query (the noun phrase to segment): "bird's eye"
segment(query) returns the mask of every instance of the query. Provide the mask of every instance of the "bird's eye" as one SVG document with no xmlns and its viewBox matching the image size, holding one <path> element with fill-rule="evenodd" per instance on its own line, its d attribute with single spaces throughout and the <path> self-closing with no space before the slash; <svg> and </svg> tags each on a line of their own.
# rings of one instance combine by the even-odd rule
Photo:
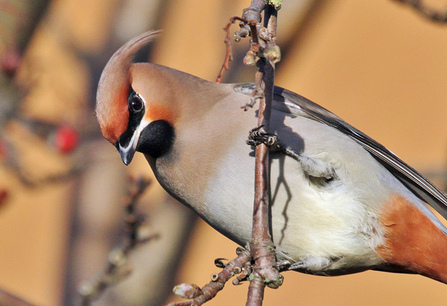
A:
<svg viewBox="0 0 447 306">
<path fill-rule="evenodd" d="M 132 111 L 135 112 L 139 112 L 143 110 L 144 106 L 143 102 L 139 96 L 135 94 L 130 97 L 129 105 Z"/>
</svg>

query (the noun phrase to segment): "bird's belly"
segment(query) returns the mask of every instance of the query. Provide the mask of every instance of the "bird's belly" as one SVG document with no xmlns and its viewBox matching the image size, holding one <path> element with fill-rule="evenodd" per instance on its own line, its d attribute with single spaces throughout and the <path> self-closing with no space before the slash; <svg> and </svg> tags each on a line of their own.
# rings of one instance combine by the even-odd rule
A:
<svg viewBox="0 0 447 306">
<path fill-rule="evenodd" d="M 274 113 L 272 130 L 295 151 L 328 164 L 335 169 L 337 178 L 327 182 L 304 173 L 302 164 L 294 159 L 279 153 L 271 153 L 271 162 L 272 236 L 277 247 L 279 260 L 286 259 L 297 263 L 308 258 L 339 258 L 326 269 L 340 269 L 349 266 L 371 266 L 381 261 L 375 251 L 375 247 L 383 243 L 383 232 L 378 216 L 382 203 L 385 203 L 393 190 L 392 184 L 385 183 L 391 175 L 375 161 L 373 157 L 360 146 L 342 134 L 329 127 L 301 117 L 275 118 L 279 115 Z M 208 212 L 205 217 L 211 225 L 234 241 L 243 245 L 250 240 L 254 197 L 254 151 L 244 144 L 244 135 L 239 139 L 234 139 L 235 148 L 219 161 L 220 167 L 215 176 L 210 182 L 206 199 Z"/>
<path fill-rule="evenodd" d="M 289 260 L 293 262 L 299 262 L 311 257 L 326 258 L 344 258 L 325 268 L 329 271 L 344 268 L 349 265 L 360 266 L 370 266 L 379 261 L 374 250 L 376 245 L 382 242 L 379 222 L 372 211 L 368 211 L 364 204 L 340 182 L 334 182 L 333 186 L 314 186 L 302 171 L 298 162 L 291 158 L 281 155 L 273 154 L 271 166 L 271 183 L 273 239 L 277 247 L 279 260 Z M 240 157 L 224 164 L 233 165 L 224 169 L 225 175 L 216 177 L 207 196 L 207 210 L 204 219 L 216 229 L 240 245 L 244 245 L 250 240 L 253 208 L 254 172 L 254 160 L 251 158 L 244 161 Z"/>
</svg>

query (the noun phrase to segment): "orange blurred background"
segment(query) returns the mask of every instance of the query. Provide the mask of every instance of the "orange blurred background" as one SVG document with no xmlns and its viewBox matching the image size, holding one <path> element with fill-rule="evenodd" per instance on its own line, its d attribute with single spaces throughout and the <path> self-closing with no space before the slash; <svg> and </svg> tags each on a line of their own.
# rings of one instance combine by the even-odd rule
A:
<svg viewBox="0 0 447 306">
<path fill-rule="evenodd" d="M 127 39 L 149 29 L 160 28 L 165 32 L 151 47 L 151 61 L 193 74 L 208 80 L 214 80 L 224 58 L 223 29 L 231 16 L 240 15 L 249 0 L 172 0 L 168 1 L 70 0 L 53 0 L 50 4 L 27 49 L 15 81 L 25 93 L 18 112 L 23 116 L 57 124 L 70 123 L 80 131 L 81 144 L 74 153 L 63 155 L 51 149 L 46 142 L 15 120 L 4 124 L 2 134 L 16 149 L 26 178 L 35 181 L 81 168 L 68 178 L 27 186 L 8 165 L 0 168 L 0 186 L 8 191 L 9 197 L 0 207 L 0 287 L 38 305 L 72 305 L 75 299 L 74 288 L 80 280 L 93 278 L 103 269 L 109 248 L 118 242 L 123 214 L 120 202 L 126 188 L 126 173 L 153 175 L 141 155 L 128 169 L 123 165 L 115 149 L 99 136 L 93 114 L 94 96 L 99 73 L 113 52 Z M 278 42 L 285 55 L 277 67 L 276 84 L 296 92 L 324 106 L 387 147 L 444 189 L 447 154 L 446 98 L 447 94 L 447 26 L 427 21 L 409 7 L 392 0 L 343 0 L 303 1 L 285 0 L 279 13 Z M 149 288 L 156 292 L 171 290 L 172 283 L 190 282 L 203 286 L 218 269 L 212 264 L 215 257 L 235 258 L 235 245 L 201 221 L 197 221 L 175 203 L 165 204 L 167 195 L 154 183 L 142 200 L 142 209 L 150 214 L 149 221 L 152 231 L 163 233 L 162 238 L 135 254 L 134 272 L 128 280 L 117 286 L 94 305 L 159 305 L 160 300 L 149 298 Z M 276 290 L 266 290 L 264 305 L 444 305 L 447 298 L 447 286 L 421 276 L 368 272 L 347 276 L 328 278 L 287 272 L 283 286 Z M 244 305 L 248 285 L 236 286 L 229 284 L 209 305 Z M 234 62 L 224 82 L 254 81 L 253 70 Z M 161 259 L 173 260 L 168 266 L 172 274 L 151 268 L 162 266 Z M 236 48 L 239 54 L 248 46 L 244 39 Z M 0 57 L 8 51 L 4 42 L 0 47 Z M 447 3 L 430 1 L 439 8 Z M 173 241 L 174 246 L 167 246 L 167 241 Z"/>
</svg>

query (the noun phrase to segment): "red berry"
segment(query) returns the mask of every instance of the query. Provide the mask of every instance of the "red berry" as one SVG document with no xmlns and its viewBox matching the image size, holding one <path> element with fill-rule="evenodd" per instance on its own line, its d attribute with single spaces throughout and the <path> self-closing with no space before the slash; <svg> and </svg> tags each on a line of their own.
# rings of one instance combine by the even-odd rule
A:
<svg viewBox="0 0 447 306">
<path fill-rule="evenodd" d="M 11 50 L 5 54 L 4 55 L 0 62 L 0 66 L 2 71 L 8 76 L 12 78 L 15 74 L 17 70 L 20 65 L 22 59 L 20 54 L 19 51 L 15 50 Z"/>
<path fill-rule="evenodd" d="M 72 127 L 70 126 L 65 125 L 60 127 L 59 127 L 56 131 L 53 142 L 54 147 L 61 153 L 64 154 L 70 153 L 72 151 L 77 147 L 79 139 L 77 131 Z"/>
<path fill-rule="evenodd" d="M 0 189 L 0 206 L 1 206 L 6 203 L 4 202 L 8 199 L 9 195 L 8 191 L 4 189 Z"/>
</svg>

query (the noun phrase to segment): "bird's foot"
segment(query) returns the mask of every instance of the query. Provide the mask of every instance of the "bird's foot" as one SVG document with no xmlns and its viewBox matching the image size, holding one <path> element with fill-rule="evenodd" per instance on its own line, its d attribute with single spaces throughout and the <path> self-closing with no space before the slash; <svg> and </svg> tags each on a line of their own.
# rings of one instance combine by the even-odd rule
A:
<svg viewBox="0 0 447 306">
<path fill-rule="evenodd" d="M 318 184 L 320 185 L 337 177 L 334 169 L 331 163 L 298 153 L 289 147 L 280 142 L 278 136 L 267 132 L 263 128 L 263 124 L 249 131 L 249 136 L 246 143 L 252 146 L 256 146 L 260 144 L 265 144 L 271 151 L 284 153 L 288 156 L 293 158 L 301 164 L 303 171 L 311 177 L 316 178 L 323 178 L 324 182 Z"/>
<path fill-rule="evenodd" d="M 248 260 L 240 267 L 229 267 L 234 275 L 237 275 L 235 279 L 232 281 L 233 285 L 238 285 L 242 283 L 244 281 L 249 280 L 249 277 L 253 270 L 253 268 L 250 260 Z M 230 261 L 228 263 L 224 263 L 223 261 L 227 261 L 229 259 L 221 258 L 217 258 L 214 262 L 215 266 L 219 268 L 225 269 L 229 265 L 235 264 Z M 238 248 L 237 252 L 241 252 L 246 249 L 240 248 Z"/>
<path fill-rule="evenodd" d="M 256 146 L 262 143 L 269 147 L 271 151 L 283 153 L 299 161 L 300 161 L 300 154 L 296 152 L 287 146 L 280 142 L 278 136 L 275 134 L 268 133 L 263 129 L 264 125 L 261 125 L 249 131 L 249 136 L 247 142 L 248 145 Z"/>
<path fill-rule="evenodd" d="M 283 145 L 279 143 L 277 135 L 268 133 L 263 129 L 264 125 L 261 125 L 249 131 L 249 136 L 247 142 L 247 144 L 252 146 L 256 146 L 260 144 L 264 144 L 271 149 L 275 151 L 281 151 L 281 148 Z"/>
</svg>

